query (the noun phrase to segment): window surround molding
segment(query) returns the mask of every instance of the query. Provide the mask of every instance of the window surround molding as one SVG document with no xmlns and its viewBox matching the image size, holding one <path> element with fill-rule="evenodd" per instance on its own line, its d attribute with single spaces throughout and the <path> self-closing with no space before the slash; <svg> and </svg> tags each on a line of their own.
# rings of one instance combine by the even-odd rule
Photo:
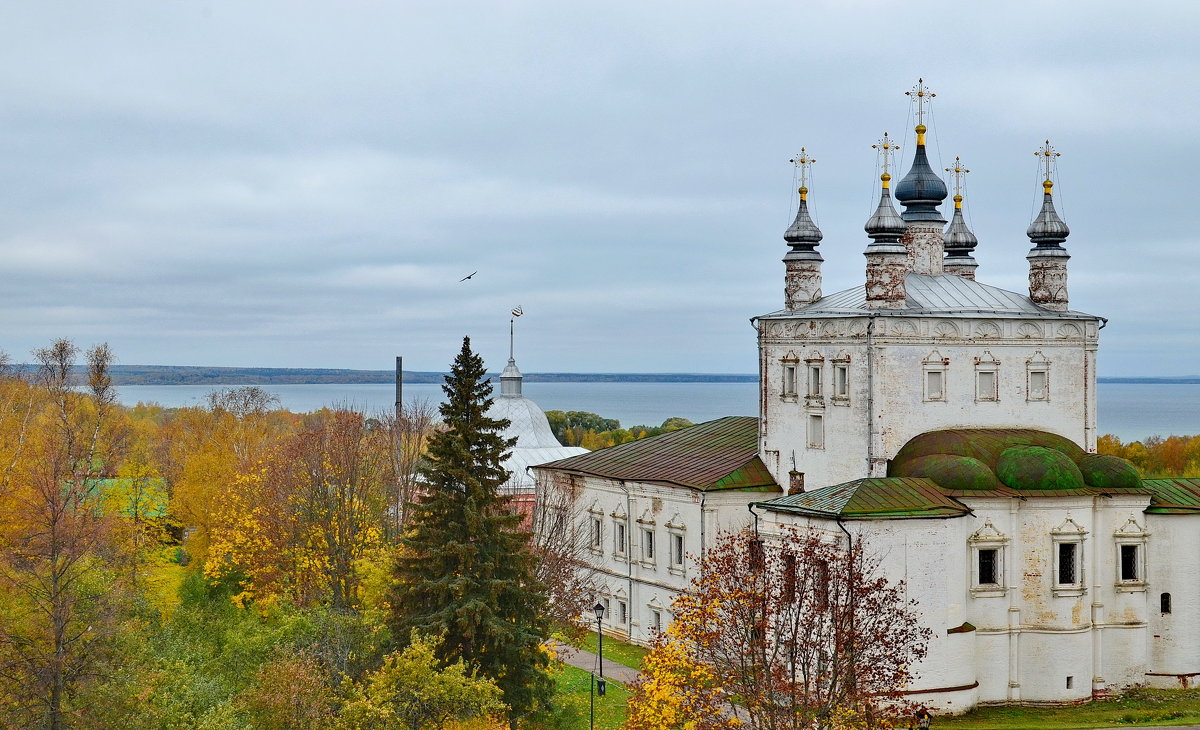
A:
<svg viewBox="0 0 1200 730">
<path fill-rule="evenodd" d="M 825 425 L 825 414 L 821 411 L 808 411 L 806 414 L 806 447 L 811 450 L 824 450 L 826 442 L 825 435 L 826 430 Z"/>
<path fill-rule="evenodd" d="M 1050 534 L 1053 548 L 1051 557 L 1052 567 L 1051 583 L 1053 596 L 1078 596 L 1087 594 L 1086 583 L 1084 552 L 1085 541 L 1088 531 L 1072 519 L 1069 514 L 1063 523 L 1051 530 Z M 1073 543 L 1077 545 L 1075 552 L 1075 582 L 1067 584 L 1058 583 L 1059 572 L 1060 544 Z"/>
<path fill-rule="evenodd" d="M 921 385 L 924 402 L 947 402 L 947 372 L 950 360 L 940 354 L 937 350 L 933 350 L 922 362 L 922 381 Z M 931 392 L 929 386 L 931 373 L 940 373 L 941 388 L 939 393 Z"/>
<path fill-rule="evenodd" d="M 796 402 L 798 398 L 798 380 L 801 374 L 799 364 L 801 359 L 793 350 L 789 350 L 780 360 L 781 365 L 780 372 L 781 376 L 780 399 L 786 402 Z"/>
<path fill-rule="evenodd" d="M 1026 402 L 1050 402 L 1050 361 L 1038 349 L 1026 362 Z M 1033 387 L 1033 373 L 1040 373 L 1043 378 L 1042 391 L 1040 395 L 1036 394 Z"/>
<path fill-rule="evenodd" d="M 837 406 L 850 406 L 849 388 L 850 364 L 851 357 L 847 352 L 843 351 L 832 359 L 832 382 L 830 383 L 831 403 Z"/>
<path fill-rule="evenodd" d="M 630 528 L 628 516 L 619 505 L 616 509 L 608 515 L 613 519 L 613 559 L 622 562 L 627 562 L 630 551 Z M 618 536 L 624 531 L 624 539 L 619 541 Z"/>
<path fill-rule="evenodd" d="M 1146 578 L 1146 543 L 1150 534 L 1145 528 L 1137 522 L 1135 516 L 1131 514 L 1125 523 L 1114 532 L 1115 574 L 1115 587 L 1117 592 L 1146 592 L 1148 584 Z M 1122 580 L 1121 576 L 1122 566 L 1122 558 L 1121 554 L 1123 546 L 1134 546 L 1136 550 L 1136 562 L 1135 569 L 1137 577 L 1133 580 Z"/>
<path fill-rule="evenodd" d="M 999 402 L 999 376 L 1000 362 L 986 349 L 982 355 L 974 358 L 975 374 L 975 402 Z M 981 375 L 991 373 L 991 389 L 981 388 Z"/>
<path fill-rule="evenodd" d="M 595 554 L 602 554 L 603 550 L 604 528 L 603 530 L 604 518 L 604 513 L 597 502 L 593 502 L 586 511 L 588 522 L 589 537 L 588 546 L 588 550 Z M 598 542 L 592 539 L 595 534 L 595 525 L 599 524 L 599 531 L 600 537 Z"/>
<path fill-rule="evenodd" d="M 673 575 L 684 576 L 686 572 L 686 526 L 677 512 L 663 525 L 667 528 L 668 540 L 668 554 L 667 558 L 668 572 Z M 678 539 L 681 549 L 678 555 L 678 562 L 676 562 L 676 539 Z"/>
<path fill-rule="evenodd" d="M 825 357 L 814 349 L 805 360 L 805 394 L 805 402 L 808 407 L 824 409 L 825 405 L 825 397 L 826 385 L 824 381 L 824 367 Z"/>
<path fill-rule="evenodd" d="M 971 573 L 970 590 L 971 595 L 976 598 L 1005 596 L 1009 590 L 1006 579 L 1006 548 L 1010 540 L 988 518 L 982 526 L 967 538 L 971 553 L 969 569 Z M 996 550 L 995 570 L 998 582 L 989 584 L 979 583 L 979 554 L 981 550 Z"/>
</svg>

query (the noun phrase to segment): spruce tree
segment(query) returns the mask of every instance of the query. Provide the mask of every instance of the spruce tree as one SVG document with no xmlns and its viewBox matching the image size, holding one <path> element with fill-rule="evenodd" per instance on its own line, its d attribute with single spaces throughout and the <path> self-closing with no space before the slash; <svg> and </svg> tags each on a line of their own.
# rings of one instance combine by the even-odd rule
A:
<svg viewBox="0 0 1200 730">
<path fill-rule="evenodd" d="M 480 675 L 493 679 L 502 690 L 513 721 L 540 707 L 549 697 L 552 683 L 545 671 L 548 661 L 540 646 L 547 635 L 544 588 L 534 579 L 532 554 L 519 515 L 509 509 L 498 489 L 509 478 L 500 461 L 516 439 L 504 439 L 499 433 L 509 421 L 488 418 L 492 389 L 481 358 L 473 353 L 466 337 L 443 387 L 447 401 L 439 408 L 444 427 L 430 439 L 421 498 L 411 506 L 411 518 L 396 560 L 391 627 L 396 638 L 410 637 L 412 631 L 442 637 L 441 658 L 450 663 L 460 658 Z"/>
</svg>

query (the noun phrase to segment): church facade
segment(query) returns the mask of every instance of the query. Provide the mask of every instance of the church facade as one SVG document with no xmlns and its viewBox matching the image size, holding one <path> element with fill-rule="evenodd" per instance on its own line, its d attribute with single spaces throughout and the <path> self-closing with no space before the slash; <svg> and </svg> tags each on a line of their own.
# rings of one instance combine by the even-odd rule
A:
<svg viewBox="0 0 1200 730">
<path fill-rule="evenodd" d="M 960 182 L 966 171 L 956 159 L 954 207 L 949 225 L 940 209 L 950 192 L 927 160 L 923 119 L 929 91 L 921 83 L 912 91 L 917 103 L 916 150 L 912 166 L 892 190 L 890 139 L 877 143 L 883 161 L 878 204 L 866 224 L 865 283 L 828 296 L 821 293 L 821 233 L 808 212 L 807 157 L 800 155 L 801 187 L 797 217 L 786 233 L 784 309 L 757 317 L 760 386 L 759 418 L 725 418 L 679 432 L 534 467 L 542 490 L 569 484 L 580 493 L 578 524 L 591 535 L 599 595 L 607 604 L 606 630 L 644 643 L 669 620 L 670 601 L 694 575 L 693 563 L 718 530 L 758 529 L 767 539 L 796 526 L 865 541 L 889 578 L 904 580 L 934 638 L 910 693 L 918 702 L 958 712 L 983 703 L 1054 703 L 1079 701 L 1133 685 L 1186 686 L 1200 675 L 1200 583 L 1194 576 L 1200 529 L 1200 480 L 1142 480 L 1131 464 L 1096 453 L 1096 355 L 1104 318 L 1069 309 L 1067 227 L 1054 208 L 1052 173 L 1056 153 L 1048 142 L 1038 151 L 1045 168 L 1042 207 L 1028 228 L 1029 292 L 1008 292 L 976 280 L 975 238 L 963 219 Z"/>
</svg>

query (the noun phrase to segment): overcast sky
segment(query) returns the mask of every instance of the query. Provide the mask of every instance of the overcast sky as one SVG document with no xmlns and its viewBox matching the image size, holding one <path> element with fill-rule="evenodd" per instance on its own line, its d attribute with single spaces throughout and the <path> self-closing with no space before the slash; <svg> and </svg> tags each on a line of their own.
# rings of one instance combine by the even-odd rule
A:
<svg viewBox="0 0 1200 730">
<path fill-rule="evenodd" d="M 795 200 L 789 159 L 803 144 L 816 159 L 810 204 L 822 229 L 826 294 L 861 285 L 876 172 L 872 144 L 885 130 L 901 140 L 903 173 L 913 149 L 907 90 L 922 75 L 935 93 L 930 151 L 939 169 L 960 155 L 971 170 L 966 191 L 982 281 L 1018 292 L 1027 290 L 1026 228 L 1041 197 L 1034 149 L 1048 136 L 1061 153 L 1056 199 L 1069 227 L 1071 307 L 1110 318 L 1101 338 L 1100 375 L 1198 374 L 1200 270 L 1196 202 L 1200 4 L 1183 2 L 670 2 L 204 2 L 193 0 L 5 2 L 0 26 L 0 345 L 18 358 L 55 337 L 112 344 L 122 363 L 387 369 L 399 353 L 409 369 L 444 370 L 467 333 L 494 369 L 506 358 L 508 311 L 519 303 L 517 359 L 525 371 L 755 372 L 756 351 L 749 317 L 782 307 L 783 240 Z"/>
</svg>

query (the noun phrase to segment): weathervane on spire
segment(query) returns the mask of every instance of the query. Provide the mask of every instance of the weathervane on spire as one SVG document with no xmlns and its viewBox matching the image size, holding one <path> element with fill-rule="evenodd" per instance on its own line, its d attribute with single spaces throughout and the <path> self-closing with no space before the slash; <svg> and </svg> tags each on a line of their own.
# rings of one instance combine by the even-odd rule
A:
<svg viewBox="0 0 1200 730">
<path fill-rule="evenodd" d="M 788 161 L 793 163 L 799 172 L 799 177 L 800 185 L 799 192 L 801 200 L 806 200 L 807 192 L 807 180 L 809 168 L 816 160 L 808 156 L 804 147 L 802 147 L 800 154 Z"/>
<path fill-rule="evenodd" d="M 1052 146 L 1048 139 L 1043 146 L 1035 152 L 1035 156 L 1041 158 L 1041 163 L 1044 170 L 1044 180 L 1043 184 L 1046 194 L 1049 194 L 1053 184 L 1051 178 L 1051 171 L 1054 158 L 1061 156 Z"/>
<path fill-rule="evenodd" d="M 889 187 L 888 182 L 890 179 L 889 169 L 892 161 L 892 157 L 899 148 L 889 137 L 887 132 L 883 136 L 872 148 L 877 150 L 881 158 L 883 171 L 881 177 L 884 183 L 884 188 Z"/>
<path fill-rule="evenodd" d="M 964 167 L 961 161 L 960 157 L 956 156 L 953 167 L 945 168 L 945 171 L 950 172 L 954 178 L 954 187 L 956 199 L 961 197 L 963 177 L 971 171 Z"/>
<path fill-rule="evenodd" d="M 917 145 L 924 145 L 925 142 L 924 135 L 926 131 L 925 118 L 925 107 L 936 95 L 923 82 L 923 78 L 919 78 L 918 83 L 909 91 L 905 92 L 917 106 L 917 124 L 915 130 L 918 136 Z"/>
</svg>

